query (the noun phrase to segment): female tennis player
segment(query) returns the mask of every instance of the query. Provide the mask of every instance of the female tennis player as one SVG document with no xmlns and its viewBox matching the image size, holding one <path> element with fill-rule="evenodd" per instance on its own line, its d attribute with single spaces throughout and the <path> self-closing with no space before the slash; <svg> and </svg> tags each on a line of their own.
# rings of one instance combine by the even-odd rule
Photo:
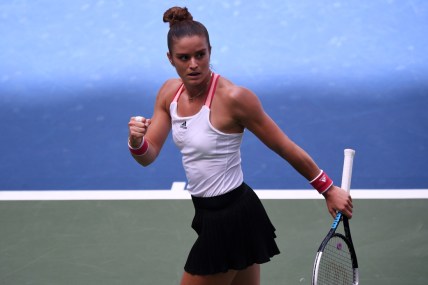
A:
<svg viewBox="0 0 428 285">
<path fill-rule="evenodd" d="M 164 13 L 163 21 L 169 23 L 170 28 L 167 36 L 168 48 L 167 57 L 180 78 L 167 80 L 158 92 L 152 118 L 132 117 L 129 122 L 129 149 L 134 159 L 143 166 L 151 164 L 157 157 L 171 129 L 173 140 L 182 153 L 182 161 L 188 182 L 188 187 L 195 209 L 195 215 L 191 226 L 199 235 L 189 253 L 180 285 L 260 285 L 260 264 L 267 262 L 279 252 L 275 239 L 275 229 L 256 194 L 244 181 L 241 167 L 240 146 L 245 128 L 251 131 L 267 146 L 288 162 L 302 175 L 325 197 L 328 210 L 333 218 L 338 210 L 351 218 L 352 212 L 352 201 L 350 196 L 332 183 L 331 179 L 320 169 L 307 153 L 286 136 L 273 120 L 265 113 L 259 100 L 252 91 L 236 85 L 227 79 L 213 72 L 210 68 L 211 47 L 208 32 L 204 25 L 194 19 L 186 8 L 172 7 Z"/>
</svg>

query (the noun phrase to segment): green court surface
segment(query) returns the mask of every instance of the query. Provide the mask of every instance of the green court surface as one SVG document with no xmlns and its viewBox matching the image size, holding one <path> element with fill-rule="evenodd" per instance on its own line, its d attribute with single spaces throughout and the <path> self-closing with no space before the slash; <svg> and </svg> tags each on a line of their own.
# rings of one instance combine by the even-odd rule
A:
<svg viewBox="0 0 428 285">
<path fill-rule="evenodd" d="M 186 256 L 196 236 L 190 227 L 193 214 L 193 207 L 190 200 L 127 200 L 121 201 L 0 201 L 0 285 L 21 285 L 25 284 L 46 285 L 139 284 L 162 285 L 179 284 Z M 360 266 L 360 284 L 392 285 L 399 284 L 428 284 L 428 216 L 426 212 L 428 205 L 427 199 L 401 200 L 364 200 L 354 199 L 355 214 L 351 222 L 351 228 Z M 332 220 L 327 213 L 324 200 L 262 200 L 276 228 L 281 254 L 262 266 L 262 285 L 310 284 L 314 257 L 320 242 L 327 232 Z"/>
</svg>

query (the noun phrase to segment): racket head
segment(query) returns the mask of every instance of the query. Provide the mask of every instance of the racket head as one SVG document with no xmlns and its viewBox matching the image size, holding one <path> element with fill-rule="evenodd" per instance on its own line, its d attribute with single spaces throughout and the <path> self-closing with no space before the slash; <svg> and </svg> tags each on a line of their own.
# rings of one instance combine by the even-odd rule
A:
<svg viewBox="0 0 428 285">
<path fill-rule="evenodd" d="M 334 232 L 332 235 L 327 236 L 317 253 L 314 264 L 314 271 L 312 277 L 312 284 L 317 285 L 348 284 L 359 285 L 359 276 L 357 263 L 352 244 L 343 234 Z"/>
</svg>

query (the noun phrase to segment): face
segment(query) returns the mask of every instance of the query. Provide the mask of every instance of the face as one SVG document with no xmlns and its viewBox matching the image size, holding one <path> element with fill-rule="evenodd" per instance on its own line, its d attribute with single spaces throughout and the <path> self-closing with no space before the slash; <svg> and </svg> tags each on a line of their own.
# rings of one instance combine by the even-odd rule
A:
<svg viewBox="0 0 428 285">
<path fill-rule="evenodd" d="M 199 36 L 187 36 L 175 40 L 172 49 L 172 54 L 168 52 L 168 57 L 171 63 L 175 68 L 183 83 L 191 85 L 196 85 L 200 84 L 209 77 L 211 72 L 209 67 L 210 57 L 210 49 L 206 40 L 205 37 Z"/>
</svg>

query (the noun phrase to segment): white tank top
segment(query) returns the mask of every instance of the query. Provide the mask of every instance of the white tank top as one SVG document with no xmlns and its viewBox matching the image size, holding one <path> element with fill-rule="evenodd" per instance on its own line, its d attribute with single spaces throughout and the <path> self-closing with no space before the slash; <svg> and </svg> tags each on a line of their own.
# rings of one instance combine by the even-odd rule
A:
<svg viewBox="0 0 428 285">
<path fill-rule="evenodd" d="M 208 197 L 217 196 L 228 192 L 236 188 L 242 184 L 243 180 L 243 175 L 241 167 L 241 163 L 240 146 L 242 141 L 243 133 L 226 134 L 216 129 L 211 125 L 210 119 L 210 106 L 214 96 L 219 76 L 213 73 L 211 79 L 208 95 L 204 104 L 199 112 L 193 116 L 181 117 L 177 116 L 177 102 L 184 89 L 184 85 L 182 84 L 176 94 L 170 106 L 170 112 L 172 123 L 172 135 L 175 143 L 182 153 L 182 161 L 188 182 L 187 188 L 191 195 L 199 197 Z"/>
</svg>

